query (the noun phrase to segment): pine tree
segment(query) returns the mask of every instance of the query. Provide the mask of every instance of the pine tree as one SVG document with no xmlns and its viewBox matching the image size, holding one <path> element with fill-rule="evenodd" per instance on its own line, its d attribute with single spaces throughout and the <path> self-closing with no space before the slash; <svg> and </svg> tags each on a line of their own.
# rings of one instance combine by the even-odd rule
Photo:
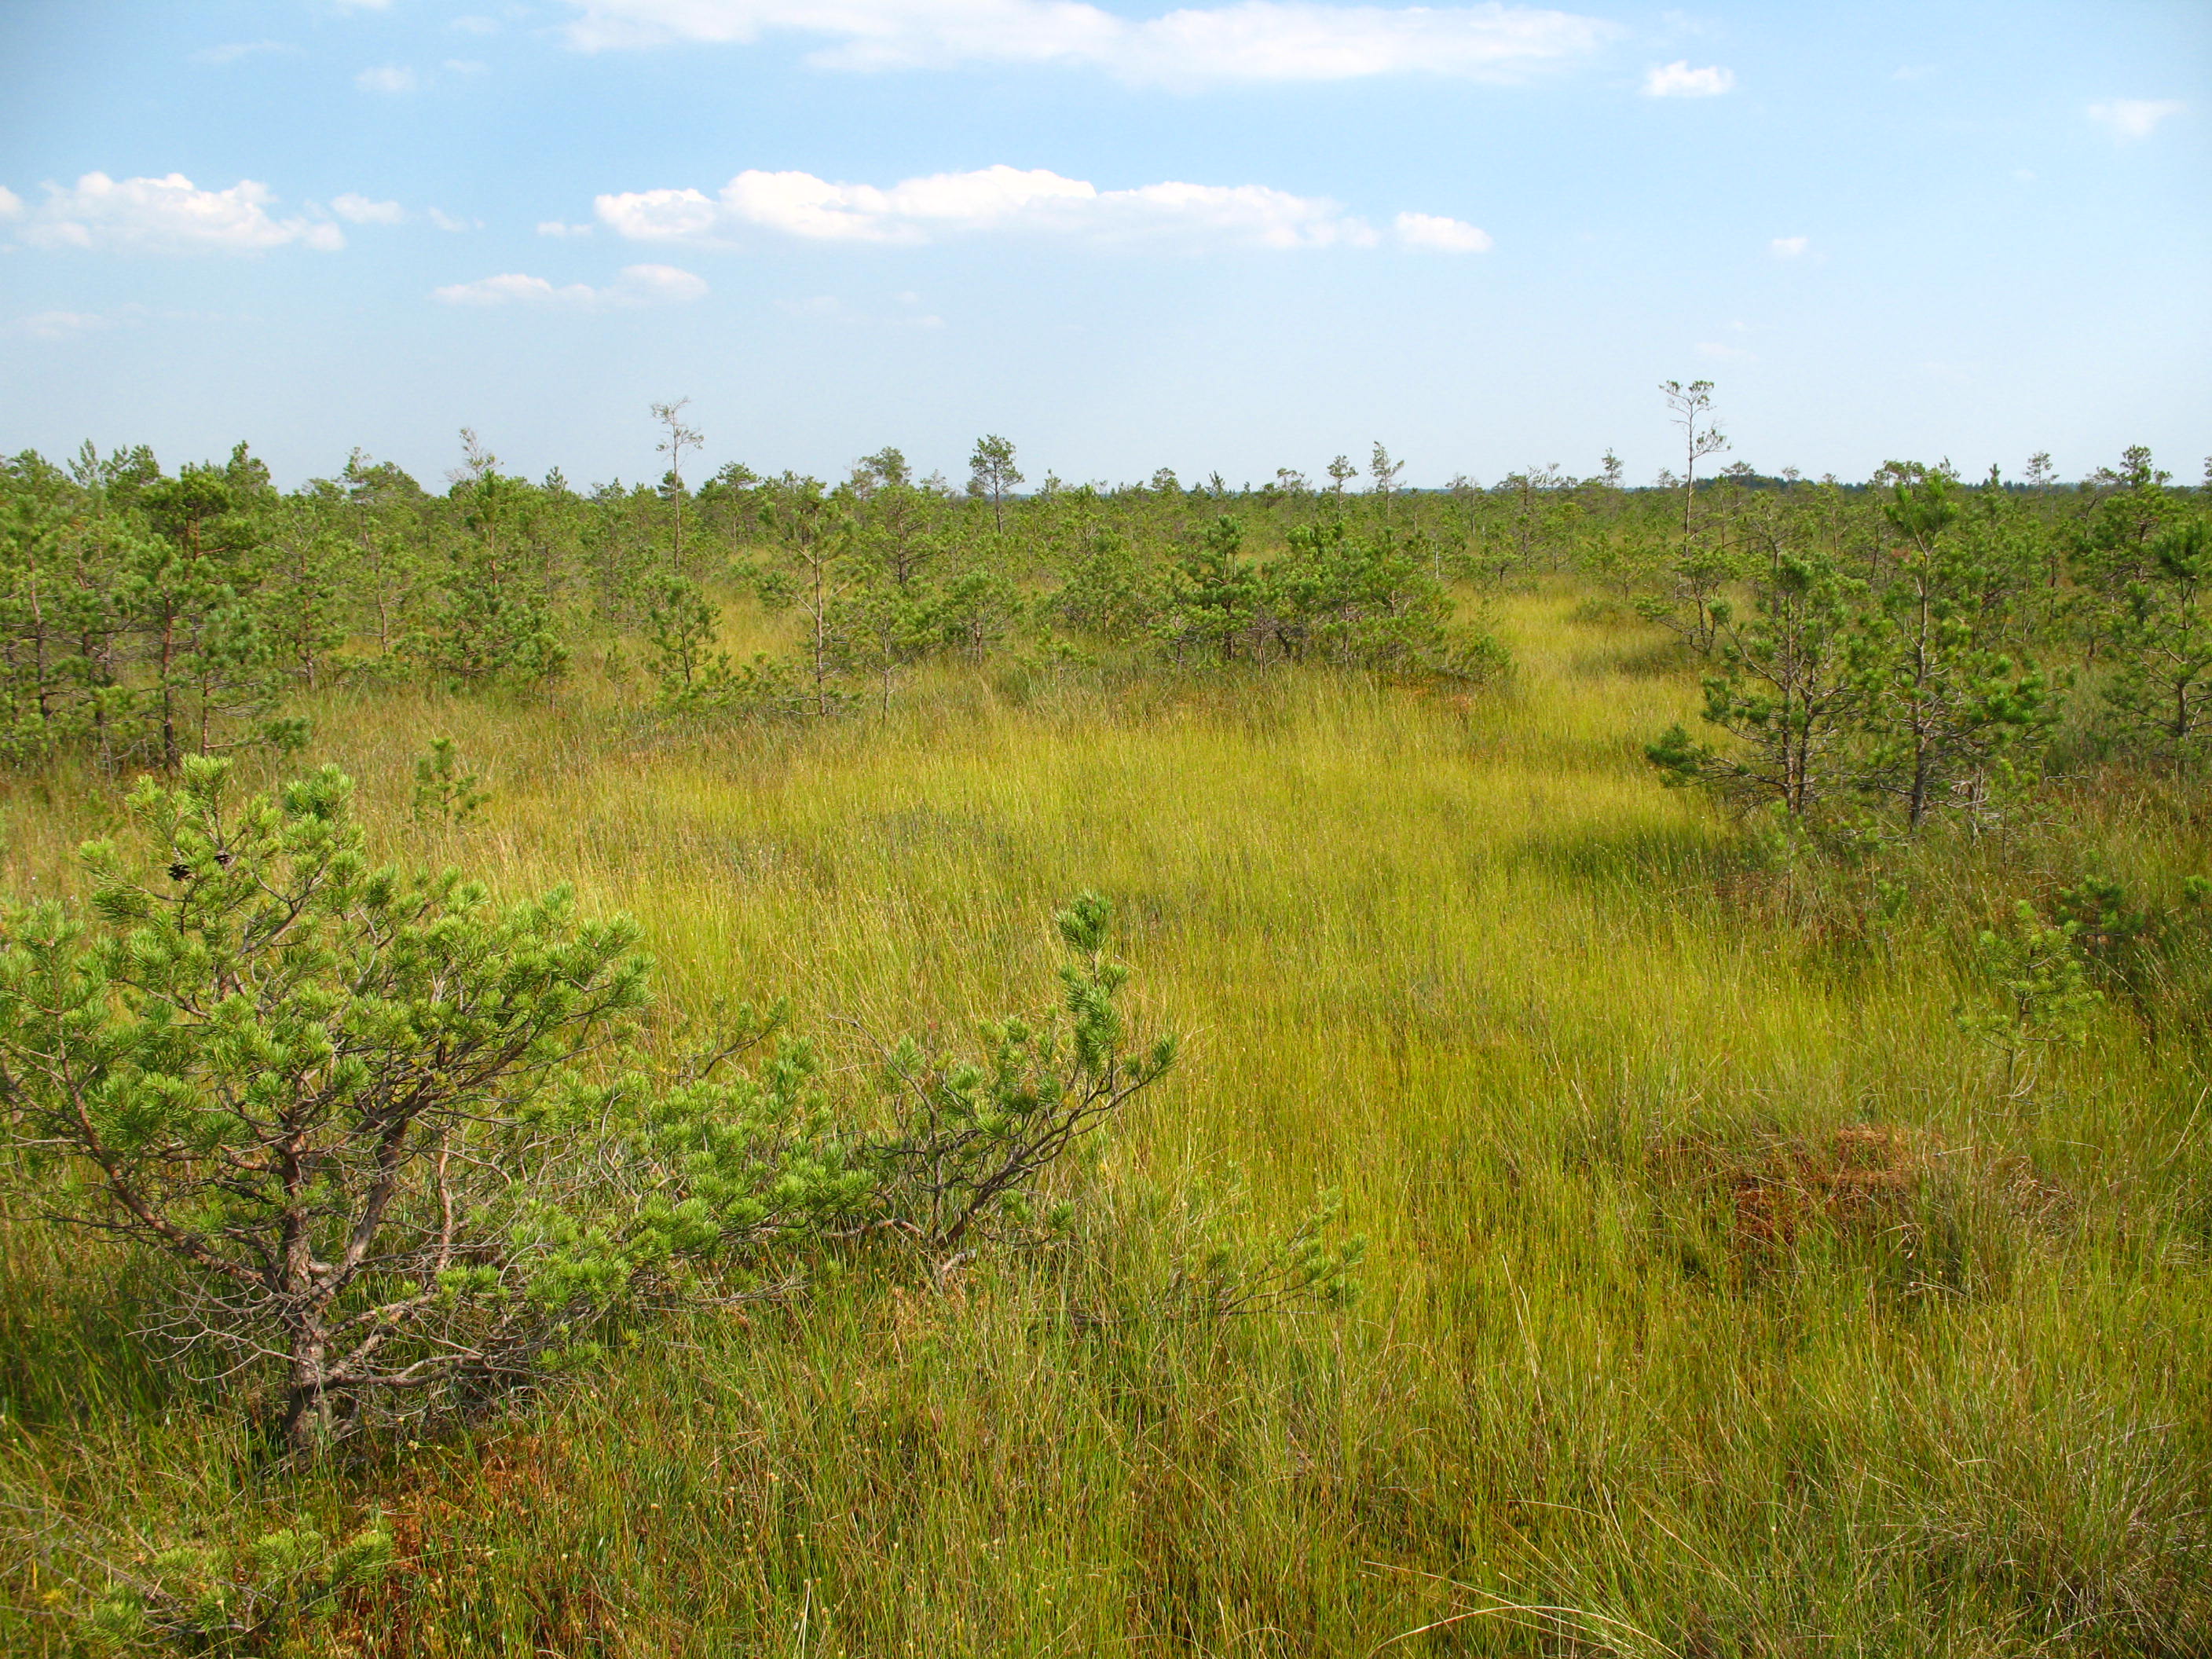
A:
<svg viewBox="0 0 2212 1659">
<path fill-rule="evenodd" d="M 1863 693 L 1848 660 L 1848 633 L 1854 587 L 1824 552 L 1790 552 L 1778 546 L 1753 586 L 1749 616 L 1741 619 L 1725 601 L 1712 602 L 1721 672 L 1705 681 L 1704 720 L 1736 738 L 1737 746 L 1721 752 L 1695 742 L 1678 723 L 1645 751 L 1670 787 L 1699 783 L 1738 805 L 1778 804 L 1792 817 L 1802 817 L 1850 787 L 1850 749 Z"/>
<path fill-rule="evenodd" d="M 2109 626 L 2112 667 L 2103 693 L 2109 722 L 2124 738 L 2170 764 L 2187 765 L 2203 751 L 2212 736 L 2212 528 L 2201 514 L 2173 525 L 2153 537 L 2141 576 L 2127 586 L 2124 608 Z"/>
<path fill-rule="evenodd" d="M 1949 478 L 1932 471 L 1920 483 L 1899 485 L 1883 514 L 1904 543 L 1875 605 L 1863 617 L 1852 649 L 1861 724 L 1873 743 L 1860 775 L 1862 787 L 1893 797 L 1904 808 L 1908 826 L 1917 830 L 1939 805 L 1972 805 L 1989 767 L 2004 751 L 2046 731 L 2057 714 L 2049 684 L 2037 671 L 1991 646 L 1990 636 L 2003 622 L 2008 586 L 1990 556 L 1990 542 L 1954 533 L 1962 513 Z"/>
</svg>

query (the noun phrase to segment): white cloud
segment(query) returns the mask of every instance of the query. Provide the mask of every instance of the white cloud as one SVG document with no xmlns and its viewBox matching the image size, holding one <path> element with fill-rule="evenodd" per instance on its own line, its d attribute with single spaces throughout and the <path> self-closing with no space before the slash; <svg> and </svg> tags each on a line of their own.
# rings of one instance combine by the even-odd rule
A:
<svg viewBox="0 0 2212 1659">
<path fill-rule="evenodd" d="M 331 210 L 342 218 L 356 224 L 398 224 L 405 218 L 404 210 L 395 201 L 377 201 L 350 192 L 334 197 L 331 204 Z"/>
<path fill-rule="evenodd" d="M 21 198 L 11 191 L 3 186 L 0 186 L 0 221 L 9 221 L 21 216 L 24 211 L 24 205 Z"/>
<path fill-rule="evenodd" d="M 265 40 L 261 41 L 226 43 L 197 51 L 189 55 L 189 61 L 200 65 L 222 66 L 257 56 L 277 54 L 283 55 L 298 54 L 301 49 L 295 44 Z"/>
<path fill-rule="evenodd" d="M 1452 218 L 1409 212 L 1398 214 L 1394 225 L 1400 241 L 1406 246 L 1449 252 L 1478 252 L 1489 251 L 1495 244 L 1486 232 L 1469 223 Z"/>
<path fill-rule="evenodd" d="M 1172 182 L 1111 191 L 1043 170 L 998 167 L 908 179 L 889 187 L 831 182 L 806 173 L 749 171 L 738 174 L 713 198 L 695 189 L 670 189 L 599 196 L 593 204 L 599 221 L 630 240 L 714 243 L 746 228 L 763 228 L 808 240 L 915 245 L 965 231 L 1026 230 L 1079 235 L 1097 241 L 1173 240 L 1282 248 L 1375 245 L 1374 229 L 1324 198 L 1303 198 L 1259 185 L 1221 186 Z"/>
<path fill-rule="evenodd" d="M 571 42 L 586 50 L 682 41 L 745 43 L 779 31 L 827 39 L 808 60 L 818 67 L 847 70 L 927 69 L 973 62 L 1094 67 L 1136 82 L 1329 81 L 1410 72 L 1501 81 L 1547 63 L 1584 55 L 1622 31 L 1611 22 L 1562 11 L 1495 3 L 1445 7 L 1326 4 L 1311 0 L 1239 0 L 1227 5 L 1177 9 L 1152 19 L 1127 19 L 1079 0 L 568 0 L 581 15 L 569 27 Z"/>
<path fill-rule="evenodd" d="M 453 31 L 477 36 L 487 36 L 498 33 L 501 26 L 497 20 L 482 15 L 462 15 L 451 20 L 447 27 Z"/>
<path fill-rule="evenodd" d="M 5 333 L 43 340 L 59 341 L 113 326 L 113 319 L 99 314 L 61 310 L 49 310 L 15 319 L 6 325 Z"/>
<path fill-rule="evenodd" d="M 1672 64 L 1651 68 L 1647 74 L 1642 91 L 1647 95 L 1656 97 L 1703 97 L 1723 94 L 1733 88 L 1735 80 L 1732 71 L 1718 65 L 1692 70 L 1686 60 L 1677 60 Z"/>
<path fill-rule="evenodd" d="M 332 0 L 332 3 L 340 10 L 382 10 L 387 9 L 391 0 Z"/>
<path fill-rule="evenodd" d="M 505 273 L 468 283 L 441 286 L 433 290 L 433 297 L 442 303 L 485 307 L 511 304 L 561 304 L 588 306 L 597 301 L 600 291 L 581 283 L 556 287 L 547 279 L 519 273 Z"/>
<path fill-rule="evenodd" d="M 623 268 L 614 283 L 599 289 L 580 283 L 558 287 L 544 278 L 517 273 L 501 274 L 471 283 L 440 287 L 433 291 L 433 298 L 445 304 L 486 307 L 510 305 L 577 310 L 623 308 L 695 301 L 708 293 L 708 283 L 692 273 L 663 264 L 641 264 Z"/>
<path fill-rule="evenodd" d="M 2119 99 L 2090 105 L 2087 112 L 2090 118 L 2110 128 L 2117 137 L 2129 141 L 2148 138 L 2162 121 L 2185 111 L 2188 106 L 2181 100 Z"/>
<path fill-rule="evenodd" d="M 386 65 L 363 70 L 354 77 L 356 86 L 362 90 L 385 94 L 398 95 L 410 93 L 416 88 L 417 80 L 415 71 L 406 66 Z"/>
<path fill-rule="evenodd" d="M 439 230 L 449 233 L 459 233 L 483 228 L 482 222 L 453 216 L 436 207 L 426 209 L 426 216 Z"/>
<path fill-rule="evenodd" d="M 587 238 L 592 235 L 594 228 L 589 224 L 572 224 L 558 220 L 538 222 L 536 227 L 538 235 L 556 238 Z"/>
<path fill-rule="evenodd" d="M 97 171 L 82 176 L 72 188 L 48 184 L 46 199 L 31 211 L 21 235 L 33 246 L 49 249 L 94 249 L 168 252 L 253 252 L 295 243 L 321 251 L 333 251 L 345 245 L 337 226 L 299 217 L 276 218 L 267 210 L 275 199 L 265 185 L 246 179 L 225 191 L 199 191 L 183 174 L 114 179 Z"/>
<path fill-rule="evenodd" d="M 473 76 L 487 72 L 488 65 L 481 61 L 449 58 L 442 61 L 441 66 L 447 73 L 461 76 Z"/>
<path fill-rule="evenodd" d="M 605 291 L 615 303 L 683 303 L 698 300 L 708 291 L 706 282 L 693 273 L 664 264 L 639 264 L 623 268 L 616 283 Z"/>
<path fill-rule="evenodd" d="M 1809 249 L 1809 238 L 1802 235 L 1774 238 L 1770 243 L 1770 250 L 1776 258 L 1789 259 L 1802 257 Z"/>
</svg>

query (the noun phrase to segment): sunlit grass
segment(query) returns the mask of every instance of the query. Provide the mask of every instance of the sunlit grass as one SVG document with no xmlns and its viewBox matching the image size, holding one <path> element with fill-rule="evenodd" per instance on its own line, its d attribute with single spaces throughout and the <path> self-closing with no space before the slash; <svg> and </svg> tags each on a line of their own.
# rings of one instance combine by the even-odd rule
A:
<svg viewBox="0 0 2212 1659">
<path fill-rule="evenodd" d="M 987 1262 L 944 1297 L 860 1271 L 787 1309 L 691 1320 L 621 1357 L 605 1376 L 386 1468 L 301 1480 L 261 1474 L 225 1401 L 136 1357 L 94 1253 L 11 1213 L 0 1365 L 5 1481 L 44 1518 L 125 1540 L 390 1508 L 409 1570 L 313 1641 L 328 1653 L 1294 1654 L 1447 1653 L 2197 1653 L 2211 1643 L 2212 1351 L 2198 1052 L 2112 1009 L 2027 1102 L 1998 1099 L 1989 1058 L 1952 1019 L 1974 981 L 1966 928 L 2087 855 L 2141 883 L 2207 866 L 2203 830 L 2129 815 L 1893 858 L 1917 901 L 1888 935 L 1866 927 L 1849 884 L 1756 857 L 1698 800 L 1656 787 L 1640 745 L 1696 705 L 1694 681 L 1643 630 L 1571 622 L 1572 594 L 1533 594 L 1498 607 L 1522 668 L 1510 688 L 1459 696 L 1316 678 L 1025 684 L 947 671 L 920 678 L 890 714 L 822 727 L 656 727 L 586 671 L 551 710 L 356 692 L 325 699 L 315 750 L 353 771 L 394 853 L 461 861 L 514 892 L 572 880 L 587 904 L 642 919 L 671 1010 L 785 994 L 837 1067 L 863 1062 L 866 1030 L 955 1030 L 1050 994 L 1050 908 L 1086 885 L 1112 897 L 1144 1018 L 1189 1033 L 1186 1060 L 1114 1133 L 1066 1261 Z M 1279 1228 L 1330 1188 L 1370 1245 L 1355 1304 L 1218 1324 L 1163 1322 L 1146 1307 L 1179 1251 Z M 10 787 L 7 875 L 15 891 L 67 885 L 65 848 L 110 817 L 88 777 Z M 448 732 L 495 792 L 482 827 L 453 833 L 405 823 L 413 757 Z M 0 1630 L 24 1652 L 65 1652 L 58 1626 L 22 1614 Z M 64 1557 L 15 1571 L 11 1600 L 35 1607 Z"/>
</svg>

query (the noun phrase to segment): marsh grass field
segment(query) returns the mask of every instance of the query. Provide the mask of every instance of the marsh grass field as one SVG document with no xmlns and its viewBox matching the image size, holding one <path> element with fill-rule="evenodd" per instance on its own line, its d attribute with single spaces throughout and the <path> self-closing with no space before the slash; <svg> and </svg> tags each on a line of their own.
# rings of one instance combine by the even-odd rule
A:
<svg viewBox="0 0 2212 1659">
<path fill-rule="evenodd" d="M 325 1655 L 2201 1655 L 2212 1651 L 2212 1320 L 2203 939 L 2136 1004 L 2108 997 L 2081 1048 L 2053 1048 L 2022 1091 L 1954 1015 L 1989 998 L 1973 933 L 2091 870 L 2156 895 L 2212 866 L 2203 798 L 2090 783 L 1979 836 L 1929 835 L 1869 872 L 1746 837 L 1694 792 L 1662 790 L 1642 748 L 1698 705 L 1695 671 L 1642 624 L 1607 620 L 1565 585 L 1498 600 L 1491 618 L 1519 666 L 1502 689 L 1425 691 L 1323 673 L 1141 678 L 932 670 L 890 713 L 816 725 L 645 723 L 585 667 L 550 704 L 441 701 L 410 690 L 323 694 L 311 752 L 358 778 L 374 842 L 398 859 L 457 862 L 516 896 L 573 881 L 586 910 L 634 913 L 657 960 L 658 1019 L 781 995 L 837 1079 L 872 1063 L 869 1033 L 949 1031 L 1053 998 L 1052 909 L 1085 887 L 1110 898 L 1139 1023 L 1186 1034 L 1178 1066 L 1059 1178 L 1079 1218 L 1059 1249 L 981 1257 L 944 1290 L 823 1253 L 802 1297 L 647 1328 L 600 1370 L 433 1443 L 305 1471 L 276 1468 L 224 1390 L 136 1339 L 143 1280 L 10 1201 L 0 1282 L 0 1494 L 9 1506 L 0 1650 L 74 1653 L 94 1547 L 123 1562 L 181 1539 L 241 1541 L 304 1521 L 334 1536 L 385 1516 L 398 1569 L 276 1650 Z M 1280 1232 L 1329 1192 L 1366 1248 L 1352 1300 L 1220 1318 L 1177 1316 L 1161 1287 Z M 19 895 L 70 886 L 71 848 L 112 822 L 112 787 L 68 768 L 6 783 L 6 885 Z M 422 830 L 405 815 L 415 757 L 439 733 L 488 775 L 492 803 L 467 830 Z M 732 612 L 733 643 L 773 624 Z"/>
</svg>

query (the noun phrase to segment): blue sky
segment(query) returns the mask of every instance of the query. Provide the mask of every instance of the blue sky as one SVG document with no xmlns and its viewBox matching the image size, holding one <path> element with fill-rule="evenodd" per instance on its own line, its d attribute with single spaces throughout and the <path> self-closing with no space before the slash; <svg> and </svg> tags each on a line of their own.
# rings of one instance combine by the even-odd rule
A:
<svg viewBox="0 0 2212 1659">
<path fill-rule="evenodd" d="M 2139 441 L 2191 482 L 2212 447 L 2212 12 L 2203 1 L 1547 8 L 1000 0 L 204 0 L 192 4 L 15 0 L 0 9 L 0 450 L 149 442 L 171 465 L 250 441 L 287 483 L 335 471 L 356 444 L 436 480 L 467 423 L 514 469 L 591 481 L 655 471 L 648 402 L 690 396 L 706 460 L 836 475 L 887 442 L 956 477 L 976 434 L 1012 437 L 1030 478 L 1264 477 L 1385 443 L 1421 484 L 1553 463 L 1586 474 L 1611 445 L 1640 480 L 1673 459 L 1656 381 L 1710 377 L 1737 459 L 1857 478 L 1893 456 L 2018 471 L 2039 449 L 2075 477 Z"/>
</svg>

